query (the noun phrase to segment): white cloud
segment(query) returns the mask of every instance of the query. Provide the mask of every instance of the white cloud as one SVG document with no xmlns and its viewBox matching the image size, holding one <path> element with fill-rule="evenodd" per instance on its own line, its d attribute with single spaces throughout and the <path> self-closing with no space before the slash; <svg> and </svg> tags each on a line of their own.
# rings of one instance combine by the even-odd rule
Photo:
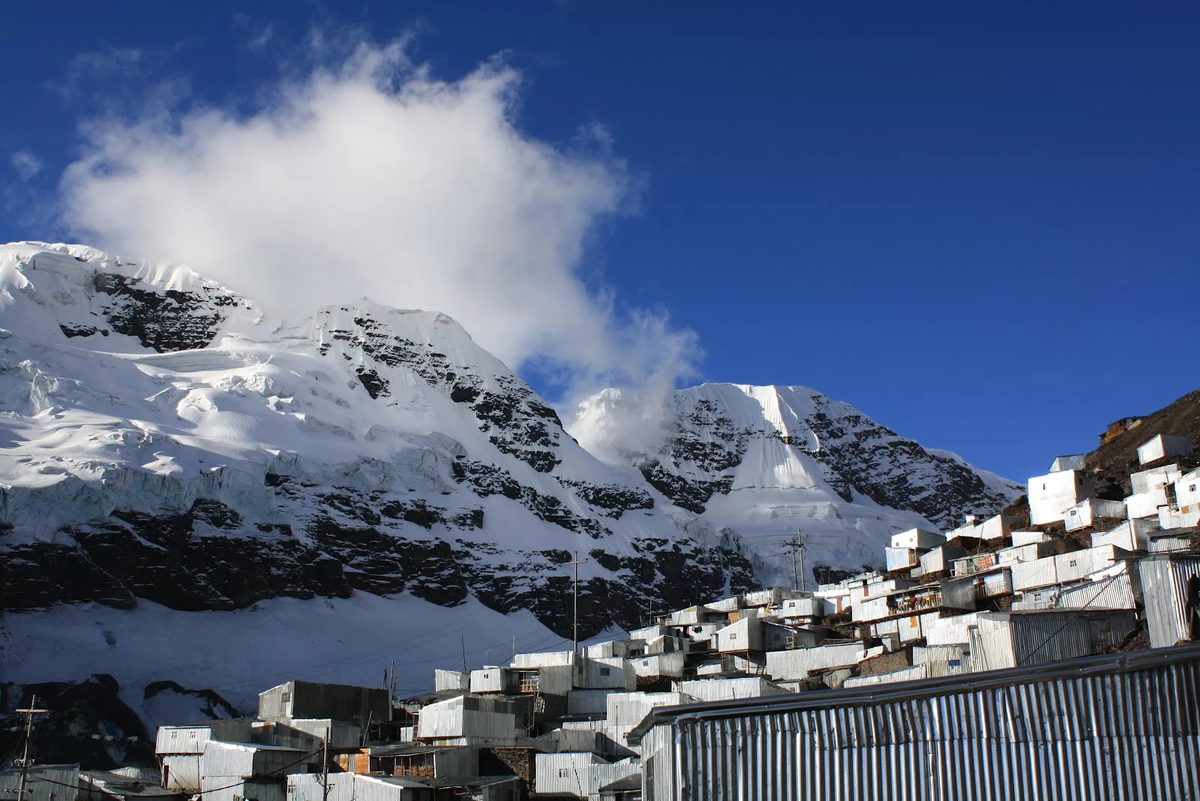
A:
<svg viewBox="0 0 1200 801">
<path fill-rule="evenodd" d="M 41 160 L 35 154 L 28 150 L 24 149 L 12 153 L 10 156 L 10 162 L 22 181 L 28 181 L 41 171 L 43 165 Z"/>
<path fill-rule="evenodd" d="M 533 362 L 579 389 L 612 380 L 635 385 L 668 381 L 690 370 L 697 353 L 692 332 L 673 330 L 661 313 L 617 314 L 611 293 L 589 291 L 576 272 L 598 222 L 629 208 L 634 182 L 598 126 L 590 132 L 597 145 L 584 154 L 532 139 L 512 119 L 522 76 L 502 63 L 487 64 L 456 81 L 434 79 L 427 67 L 408 63 L 402 41 L 382 47 L 360 43 L 346 59 L 279 85 L 273 102 L 246 116 L 212 108 L 178 112 L 169 104 L 148 108 L 136 119 L 109 119 L 90 125 L 86 155 L 67 170 L 62 183 L 63 218 L 77 236 L 123 254 L 185 263 L 292 317 L 307 316 L 319 307 L 365 296 L 392 306 L 441 310 L 461 321 L 481 344 L 514 367 Z"/>
</svg>

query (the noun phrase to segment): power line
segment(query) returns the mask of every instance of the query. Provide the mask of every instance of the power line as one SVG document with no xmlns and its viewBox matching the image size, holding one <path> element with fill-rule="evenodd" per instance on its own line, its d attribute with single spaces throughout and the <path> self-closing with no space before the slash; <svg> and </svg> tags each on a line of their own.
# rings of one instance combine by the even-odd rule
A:
<svg viewBox="0 0 1200 801">
<path fill-rule="evenodd" d="M 803 549 L 802 530 L 798 528 L 794 539 L 789 539 L 784 542 L 784 546 L 785 550 L 791 553 L 793 565 L 793 589 L 798 591 L 805 588 L 806 578 L 803 561 Z M 800 560 L 797 565 L 797 558 Z"/>
</svg>

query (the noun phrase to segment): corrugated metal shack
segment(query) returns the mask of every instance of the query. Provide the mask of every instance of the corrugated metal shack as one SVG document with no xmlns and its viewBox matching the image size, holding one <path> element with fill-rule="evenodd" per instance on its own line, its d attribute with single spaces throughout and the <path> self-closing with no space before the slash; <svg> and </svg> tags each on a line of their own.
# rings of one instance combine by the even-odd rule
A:
<svg viewBox="0 0 1200 801">
<path fill-rule="evenodd" d="M 1152 554 L 1139 563 L 1147 626 L 1152 648 L 1166 647 L 1181 642 L 1200 639 L 1200 555 L 1180 555 Z"/>
<path fill-rule="evenodd" d="M 201 789 L 201 757 L 208 742 L 217 740 L 240 742 L 252 741 L 254 723 L 252 719 L 240 718 L 207 721 L 198 723 L 159 727 L 156 738 L 156 754 L 160 761 L 162 787 L 197 794 Z"/>
<path fill-rule="evenodd" d="M 28 769 L 26 791 L 24 801 L 74 801 L 79 792 L 80 780 L 79 764 L 67 765 L 34 765 Z M 20 782 L 20 770 L 15 768 L 0 770 L 0 798 L 17 799 Z"/>
<path fill-rule="evenodd" d="M 1136 612 L 1130 609 L 1098 610 L 1073 609 L 1067 610 L 1048 609 L 982 613 L 978 614 L 978 627 L 971 630 L 971 649 L 974 671 L 985 671 L 1034 665 L 1092 655 L 1119 643 L 1137 627 Z"/>
<path fill-rule="evenodd" d="M 288 776 L 286 789 L 288 801 L 434 801 L 435 791 L 423 782 L 401 777 L 377 776 L 366 774 L 337 773 L 328 775 L 328 793 L 326 797 L 321 775 L 307 774 Z"/>
<path fill-rule="evenodd" d="M 78 797 L 79 801 L 184 801 L 185 796 L 182 792 L 164 789 L 158 785 L 158 772 L 152 769 L 146 769 L 147 775 L 130 774 L 128 768 L 121 768 L 122 773 L 101 771 L 79 771 L 80 788 Z M 58 798 L 68 801 L 69 789 L 61 788 Z M 7 797 L 15 798 L 15 794 Z"/>
<path fill-rule="evenodd" d="M 924 680 L 895 685 L 747 701 L 709 703 L 654 710 L 630 736 L 643 752 L 643 797 L 648 801 L 883 799 L 899 801 L 1008 801 L 1012 799 L 1200 799 L 1200 645 L 1093 657 L 1037 667 Z"/>
<path fill-rule="evenodd" d="M 291 773 L 314 772 L 319 769 L 320 758 L 319 754 L 285 747 L 211 741 L 206 744 L 201 762 L 202 777 L 237 777 L 246 778 L 271 776 L 278 777 Z"/>
<path fill-rule="evenodd" d="M 536 754 L 535 759 L 536 763 L 535 794 L 540 795 L 566 795 L 584 798 L 598 799 L 600 788 L 620 779 L 639 772 L 640 767 L 636 760 L 624 760 L 616 762 L 609 762 L 594 754 L 588 753 L 561 753 L 557 754 Z"/>
<path fill-rule="evenodd" d="M 326 718 L 366 725 L 368 721 L 376 723 L 390 721 L 391 703 L 390 693 L 388 689 L 299 681 L 290 681 L 259 694 L 259 718 L 268 721 L 286 721 L 293 718 Z"/>
<path fill-rule="evenodd" d="M 283 779 L 249 779 L 205 775 L 202 780 L 202 801 L 286 801 L 286 786 Z"/>
</svg>

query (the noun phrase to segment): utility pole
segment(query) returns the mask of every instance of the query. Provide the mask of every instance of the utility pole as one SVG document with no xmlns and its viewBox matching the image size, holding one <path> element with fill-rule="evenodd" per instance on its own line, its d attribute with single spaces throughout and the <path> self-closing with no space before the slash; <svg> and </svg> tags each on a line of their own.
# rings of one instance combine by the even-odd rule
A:
<svg viewBox="0 0 1200 801">
<path fill-rule="evenodd" d="M 804 569 L 802 531 L 798 529 L 795 539 L 787 540 L 784 544 L 785 549 L 791 553 L 793 564 L 793 590 L 805 590 L 806 578 Z"/>
<path fill-rule="evenodd" d="M 323 801 L 328 801 L 329 787 L 328 783 L 329 769 L 328 749 L 329 731 L 327 731 L 326 735 L 323 739 L 322 758 L 322 781 L 323 793 L 322 797 Z M 351 759 L 354 759 L 352 754 Z"/>
<path fill-rule="evenodd" d="M 578 598 L 579 576 L 579 570 L 578 566 L 586 561 L 579 558 L 577 550 L 574 554 L 574 561 L 567 563 L 574 566 L 573 607 L 573 653 L 578 653 Z"/>
<path fill-rule="evenodd" d="M 29 750 L 32 737 L 32 726 L 34 714 L 48 713 L 50 710 L 37 708 L 37 697 L 32 695 L 29 708 L 15 710 L 26 715 L 25 735 L 17 795 L 18 801 L 24 801 L 27 788 L 28 769 L 30 761 L 29 756 Z"/>
</svg>

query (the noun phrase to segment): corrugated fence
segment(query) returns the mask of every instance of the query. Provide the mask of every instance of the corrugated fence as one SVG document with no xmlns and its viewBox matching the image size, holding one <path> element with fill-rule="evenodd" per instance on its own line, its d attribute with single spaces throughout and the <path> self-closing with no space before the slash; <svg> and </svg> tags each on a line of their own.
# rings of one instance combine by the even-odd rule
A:
<svg viewBox="0 0 1200 801">
<path fill-rule="evenodd" d="M 633 734 L 642 738 L 646 801 L 763 801 L 774 799 L 970 801 L 1132 799 L 1200 799 L 1200 646 L 1188 646 L 1074 660 L 1044 666 L 903 683 L 877 689 L 829 692 L 752 702 L 695 705 L 656 710 Z"/>
</svg>

